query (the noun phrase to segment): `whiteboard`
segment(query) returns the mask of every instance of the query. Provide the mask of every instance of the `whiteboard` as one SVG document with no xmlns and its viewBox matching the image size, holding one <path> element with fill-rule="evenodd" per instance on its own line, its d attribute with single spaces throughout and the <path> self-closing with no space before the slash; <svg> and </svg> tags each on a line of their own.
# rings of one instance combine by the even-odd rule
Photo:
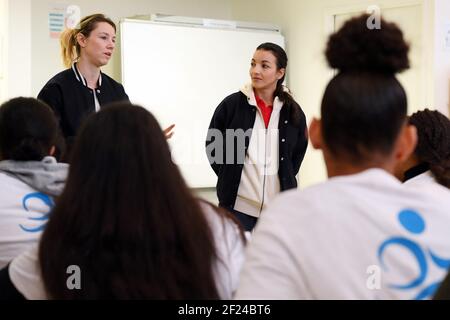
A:
<svg viewBox="0 0 450 320">
<path fill-rule="evenodd" d="M 179 167 L 186 181 L 191 188 L 204 188 L 215 187 L 217 178 L 210 166 L 205 151 L 205 141 L 209 124 L 215 109 L 225 97 L 237 91 L 246 83 L 250 81 L 249 73 L 250 61 L 257 46 L 264 42 L 272 42 L 284 47 L 284 38 L 279 32 L 271 31 L 210 28 L 134 20 L 123 20 L 120 25 L 121 37 L 122 82 L 131 101 L 144 107 L 153 113 L 163 128 L 173 123 L 176 125 L 174 136 L 169 141 L 173 160 Z"/>
</svg>

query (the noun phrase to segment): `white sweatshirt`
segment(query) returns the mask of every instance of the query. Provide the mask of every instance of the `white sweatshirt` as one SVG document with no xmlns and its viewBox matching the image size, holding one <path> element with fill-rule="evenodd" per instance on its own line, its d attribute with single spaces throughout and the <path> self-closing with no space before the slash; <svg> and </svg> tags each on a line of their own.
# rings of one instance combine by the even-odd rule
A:
<svg viewBox="0 0 450 320">
<path fill-rule="evenodd" d="M 30 247 L 30 245 L 37 242 L 44 228 L 49 215 L 54 203 L 53 197 L 58 195 L 62 192 L 68 171 L 68 164 L 57 163 L 53 157 L 47 157 L 40 161 L 31 161 L 27 162 L 13 161 L 0 161 L 0 168 L 0 268 L 4 267 L 15 257 Z"/>
<path fill-rule="evenodd" d="M 418 184 L 404 185 L 382 169 L 371 169 L 358 174 L 331 178 L 327 181 L 301 191 L 289 191 L 279 196 L 261 217 L 256 227 L 249 245 L 237 295 L 237 299 L 429 299 L 445 276 L 450 265 L 450 190 L 437 184 L 430 184 L 425 188 Z"/>
</svg>

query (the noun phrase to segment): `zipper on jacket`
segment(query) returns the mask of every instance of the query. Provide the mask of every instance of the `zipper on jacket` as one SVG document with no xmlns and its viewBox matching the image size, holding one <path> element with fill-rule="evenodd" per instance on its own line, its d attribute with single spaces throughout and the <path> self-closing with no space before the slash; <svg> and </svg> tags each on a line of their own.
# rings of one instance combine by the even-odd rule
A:
<svg viewBox="0 0 450 320">
<path fill-rule="evenodd" d="M 265 187 L 267 171 L 267 133 L 269 128 L 266 128 L 265 129 L 265 135 L 264 146 L 265 150 L 264 155 L 264 172 L 262 190 L 262 198 L 261 205 L 259 211 L 259 215 L 262 212 L 265 200 Z M 256 108 L 257 109 L 262 121 L 264 125 L 264 118 L 261 111 L 257 105 Z M 270 127 L 270 121 L 272 120 L 272 116 L 269 120 L 269 122 L 268 127 Z"/>
<path fill-rule="evenodd" d="M 263 182 L 262 195 L 262 199 L 261 206 L 259 212 L 260 215 L 263 209 L 265 198 L 265 189 L 266 175 L 267 157 L 267 134 L 268 128 L 266 128 L 265 131 L 265 145 L 264 164 L 264 171 Z M 270 119 L 269 121 L 269 126 L 270 124 Z M 264 119 L 263 120 L 264 122 Z"/>
</svg>

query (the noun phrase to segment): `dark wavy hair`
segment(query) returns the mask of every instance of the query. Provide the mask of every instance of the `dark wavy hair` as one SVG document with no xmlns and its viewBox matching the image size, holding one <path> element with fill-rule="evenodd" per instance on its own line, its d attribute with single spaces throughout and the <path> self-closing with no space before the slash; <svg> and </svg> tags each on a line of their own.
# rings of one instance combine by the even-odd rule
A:
<svg viewBox="0 0 450 320">
<path fill-rule="evenodd" d="M 57 201 L 41 240 L 39 251 L 39 259 L 46 291 L 52 299 L 219 299 L 213 273 L 213 263 L 216 258 L 213 236 L 199 203 L 190 192 L 177 167 L 172 161 L 168 145 L 160 127 L 154 117 L 145 108 L 124 103 L 106 106 L 98 113 L 91 115 L 81 127 L 71 155 L 71 164 L 66 187 Z M 80 266 L 82 290 L 69 290 L 66 286 L 67 276 L 66 269 L 72 265 Z"/>
<path fill-rule="evenodd" d="M 285 91 L 283 84 L 285 79 L 286 73 L 285 73 L 282 78 L 277 81 L 277 85 L 275 91 L 274 96 L 278 97 L 285 107 L 288 108 L 292 123 L 299 128 L 305 121 L 305 117 L 301 108 L 298 104 L 293 98 L 289 91 Z M 266 42 L 259 45 L 256 50 L 268 51 L 272 53 L 276 59 L 277 69 L 286 69 L 288 64 L 288 58 L 286 53 L 284 49 L 278 45 L 270 42 Z"/>
<path fill-rule="evenodd" d="M 405 42 L 402 32 L 397 25 L 382 20 L 382 28 L 371 30 L 367 28 L 367 21 L 370 15 L 363 15 L 347 21 L 341 29 L 330 37 L 327 45 L 326 56 L 330 66 L 338 69 L 339 73 L 329 82 L 323 97 L 321 109 L 322 117 L 322 130 L 325 141 L 332 155 L 357 163 L 362 163 L 373 159 L 374 154 L 386 155 L 391 152 L 396 138 L 402 126 L 406 122 L 407 106 L 406 94 L 402 86 L 396 78 L 395 74 L 409 67 L 408 53 L 409 45 Z"/>
<path fill-rule="evenodd" d="M 51 147 L 56 144 L 58 136 L 58 124 L 50 107 L 44 103 L 36 99 L 32 98 L 19 97 L 9 100 L 0 106 L 0 160 L 30 161 L 40 161 L 49 154 Z"/>
<path fill-rule="evenodd" d="M 428 164 L 432 173 L 438 182 L 450 189 L 450 120 L 444 115 L 438 111 L 432 111 L 426 108 L 425 110 L 416 112 L 409 117 L 409 123 L 413 125 L 417 128 L 418 138 L 418 143 L 414 153 L 420 162 Z"/>
</svg>

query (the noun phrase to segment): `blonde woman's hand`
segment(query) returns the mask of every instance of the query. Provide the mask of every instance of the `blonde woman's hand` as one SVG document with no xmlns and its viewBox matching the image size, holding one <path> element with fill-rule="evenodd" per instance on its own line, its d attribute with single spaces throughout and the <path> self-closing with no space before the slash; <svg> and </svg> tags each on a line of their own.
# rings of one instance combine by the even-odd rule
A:
<svg viewBox="0 0 450 320">
<path fill-rule="evenodd" d="M 175 124 L 173 124 L 171 125 L 165 129 L 164 128 L 163 132 L 167 140 L 171 138 L 172 137 L 174 133 L 173 129 L 175 126 Z"/>
</svg>

